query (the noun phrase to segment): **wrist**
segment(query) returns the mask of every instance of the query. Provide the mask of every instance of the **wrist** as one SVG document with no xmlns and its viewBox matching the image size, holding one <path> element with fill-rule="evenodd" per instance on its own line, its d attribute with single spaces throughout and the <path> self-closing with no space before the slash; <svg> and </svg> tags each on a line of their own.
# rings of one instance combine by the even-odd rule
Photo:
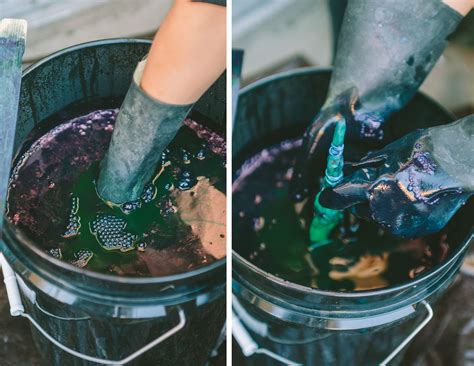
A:
<svg viewBox="0 0 474 366">
<path fill-rule="evenodd" d="M 161 94 L 156 92 L 156 88 L 152 83 L 151 87 L 149 83 L 144 83 L 143 75 L 147 64 L 147 58 L 138 63 L 133 75 L 133 80 L 132 82 L 134 87 L 141 96 L 153 102 L 162 104 L 172 106 L 174 105 L 178 107 L 185 106 L 190 106 L 195 102 L 187 102 L 179 98 L 175 95 L 167 95 L 163 98 Z"/>
<path fill-rule="evenodd" d="M 474 192 L 474 176 L 472 172 L 474 171 L 474 114 L 463 118 L 451 124 L 430 128 L 429 132 L 433 147 L 433 157 L 448 174 L 460 182 L 463 189 L 467 192 Z"/>
</svg>

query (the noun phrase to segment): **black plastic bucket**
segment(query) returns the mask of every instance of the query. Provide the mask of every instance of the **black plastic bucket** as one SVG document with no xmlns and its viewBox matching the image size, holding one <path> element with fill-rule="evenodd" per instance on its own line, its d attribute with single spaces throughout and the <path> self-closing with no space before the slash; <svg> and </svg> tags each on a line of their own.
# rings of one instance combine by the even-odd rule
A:
<svg viewBox="0 0 474 366">
<path fill-rule="evenodd" d="M 433 316 L 431 305 L 453 281 L 472 238 L 472 206 L 466 205 L 449 224 L 449 238 L 456 246 L 446 261 L 427 272 L 406 283 L 377 290 L 355 292 L 333 292 L 313 289 L 285 281 L 260 269 L 239 255 L 239 249 L 249 244 L 239 241 L 239 233 L 233 232 L 233 301 L 234 321 L 233 332 L 235 341 L 234 360 L 237 364 L 258 365 L 275 365 L 281 363 L 311 365 L 373 365 L 394 359 L 393 363 L 400 359 L 403 347 Z M 233 134 L 233 166 L 234 174 L 244 161 L 263 148 L 287 138 L 301 136 L 304 130 L 323 104 L 330 79 L 330 70 L 308 68 L 288 72 L 267 78 L 246 87 L 240 92 Z M 390 137 L 395 139 L 414 129 L 450 122 L 453 117 L 433 101 L 418 93 L 409 104 L 389 121 Z"/>
<path fill-rule="evenodd" d="M 186 273 L 163 277 L 138 278 L 111 276 L 80 269 L 49 256 L 6 221 L 1 250 L 17 275 L 26 315 L 36 326 L 32 327 L 35 343 L 46 365 L 93 365 L 91 357 L 103 359 L 102 364 L 110 364 L 128 358 L 127 365 L 202 365 L 206 363 L 221 333 L 225 320 L 225 259 Z M 27 69 L 23 74 L 18 125 L 16 133 L 15 150 L 21 145 L 35 125 L 74 105 L 93 105 L 99 100 L 106 100 L 113 105 L 99 105 L 103 108 L 119 106 L 130 84 L 135 66 L 149 50 L 150 41 L 119 39 L 92 42 L 72 47 L 54 54 Z M 220 131 L 225 132 L 225 76 L 223 75 L 197 103 L 192 113 L 198 115 L 198 121 Z"/>
</svg>

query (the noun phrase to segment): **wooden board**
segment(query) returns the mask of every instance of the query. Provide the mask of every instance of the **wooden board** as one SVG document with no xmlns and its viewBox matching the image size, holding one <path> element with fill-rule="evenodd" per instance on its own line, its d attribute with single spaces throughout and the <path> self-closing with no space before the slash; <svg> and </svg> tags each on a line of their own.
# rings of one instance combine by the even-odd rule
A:
<svg viewBox="0 0 474 366">
<path fill-rule="evenodd" d="M 5 202 L 8 182 L 10 171 L 18 109 L 18 103 L 20 91 L 22 57 L 25 49 L 26 33 L 27 24 L 24 20 L 4 19 L 0 21 L 0 231 L 3 223 L 2 215 L 5 209 Z"/>
</svg>

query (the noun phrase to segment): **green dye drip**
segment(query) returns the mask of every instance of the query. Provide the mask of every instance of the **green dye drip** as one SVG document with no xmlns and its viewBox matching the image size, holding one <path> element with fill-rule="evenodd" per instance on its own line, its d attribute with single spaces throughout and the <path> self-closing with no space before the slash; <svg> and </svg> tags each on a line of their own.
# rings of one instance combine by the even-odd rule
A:
<svg viewBox="0 0 474 366">
<path fill-rule="evenodd" d="M 322 190 L 329 187 L 333 187 L 339 183 L 343 177 L 343 162 L 344 139 L 346 128 L 345 119 L 339 115 L 335 117 L 337 121 L 333 138 L 329 152 L 324 180 L 321 191 L 317 194 L 314 203 L 314 216 L 310 228 L 310 238 L 311 244 L 309 250 L 332 243 L 330 236 L 333 231 L 343 219 L 343 215 L 342 211 L 334 210 L 322 206 L 319 202 L 319 198 Z"/>
</svg>

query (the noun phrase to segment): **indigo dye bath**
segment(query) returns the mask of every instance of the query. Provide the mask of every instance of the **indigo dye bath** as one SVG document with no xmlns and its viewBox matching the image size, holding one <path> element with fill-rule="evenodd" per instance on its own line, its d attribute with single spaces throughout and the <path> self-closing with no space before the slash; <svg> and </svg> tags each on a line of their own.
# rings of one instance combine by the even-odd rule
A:
<svg viewBox="0 0 474 366">
<path fill-rule="evenodd" d="M 162 276 L 185 272 L 225 257 L 225 230 L 226 205 L 225 182 L 225 141 L 221 136 L 188 118 L 162 157 L 153 180 L 148 184 L 139 200 L 116 206 L 102 200 L 97 195 L 95 182 L 113 130 L 118 109 L 103 109 L 72 119 L 57 126 L 43 134 L 33 130 L 32 135 L 41 136 L 28 146 L 22 148 L 22 153 L 16 161 L 9 184 L 7 217 L 40 247 L 52 256 L 70 263 L 77 267 L 104 273 L 129 276 Z"/>
<path fill-rule="evenodd" d="M 313 215 L 313 199 L 296 204 L 289 199 L 288 189 L 301 140 L 296 139 L 284 141 L 263 150 L 245 161 L 236 174 L 233 185 L 233 240 L 234 246 L 239 254 L 260 268 L 285 280 L 309 287 L 337 291 L 355 291 L 382 288 L 401 283 L 420 275 L 445 259 L 450 250 L 448 235 L 442 231 L 433 235 L 409 240 L 396 237 L 384 232 L 376 224 L 359 219 L 345 211 L 343 221 L 331 234 L 332 244 L 311 249 L 308 233 Z"/>
</svg>

